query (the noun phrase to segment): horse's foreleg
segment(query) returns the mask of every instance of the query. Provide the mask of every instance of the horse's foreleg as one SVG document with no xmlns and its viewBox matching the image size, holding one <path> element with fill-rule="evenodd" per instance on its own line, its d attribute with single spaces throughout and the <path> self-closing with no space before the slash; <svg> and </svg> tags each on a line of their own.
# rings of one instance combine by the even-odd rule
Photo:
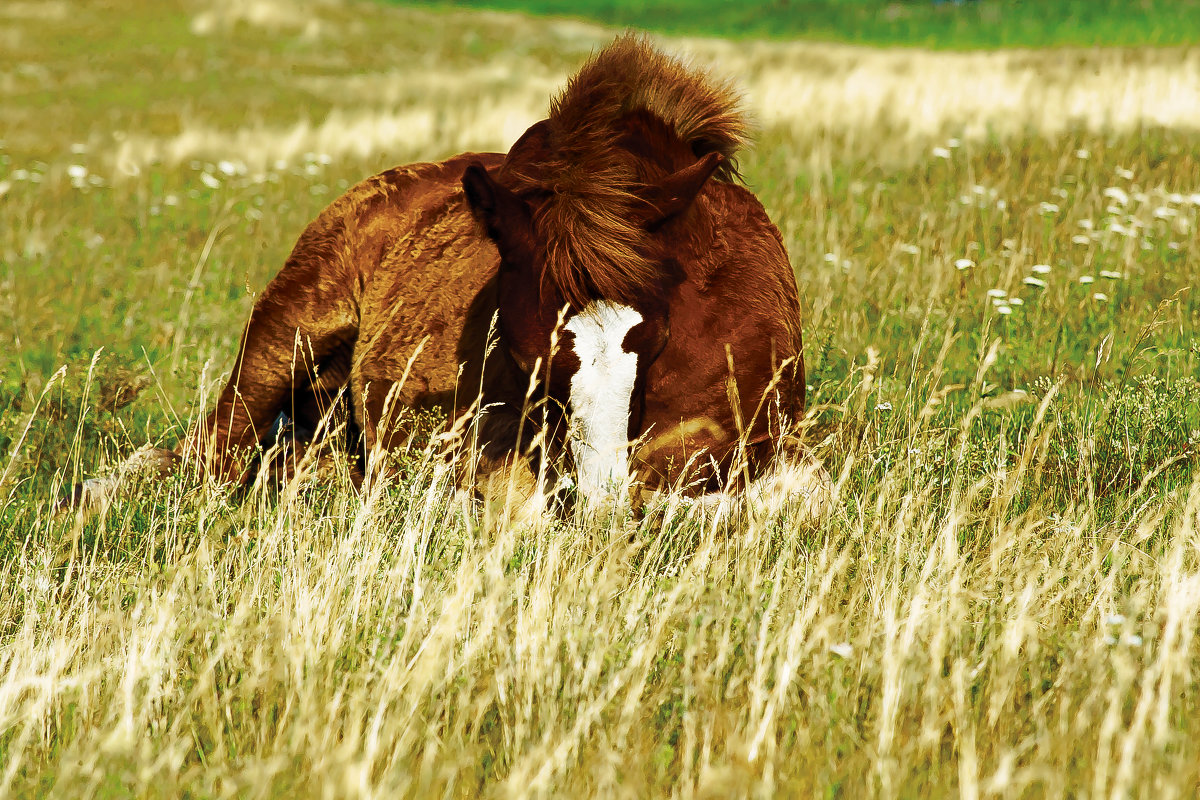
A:
<svg viewBox="0 0 1200 800">
<path fill-rule="evenodd" d="M 291 410 L 290 400 L 297 395 L 328 397 L 337 393 L 333 383 L 345 383 L 349 353 L 357 333 L 358 319 L 354 294 L 358 282 L 343 257 L 343 233 L 334 220 L 321 216 L 304 232 L 284 267 L 258 298 L 241 340 L 235 366 L 212 411 L 189 431 L 175 451 L 141 450 L 109 476 L 90 486 L 81 483 L 64 506 L 88 505 L 93 496 L 115 493 L 130 472 L 147 470 L 158 476 L 172 473 L 184 457 L 194 459 L 205 474 L 222 484 L 244 484 L 256 448 L 281 412 Z M 325 365 L 330 375 L 318 374 Z"/>
<path fill-rule="evenodd" d="M 306 406 L 332 396 L 321 368 L 327 364 L 334 373 L 333 380 L 344 382 L 337 355 L 350 347 L 348 325 L 338 325 L 339 319 L 318 321 L 292 319 L 288 308 L 275 308 L 261 301 L 256 307 L 242 341 L 232 375 L 220 394 L 215 407 L 188 435 L 176 452 L 180 455 L 196 458 L 207 475 L 220 483 L 240 484 L 246 481 L 256 447 L 269 432 L 281 413 L 295 420 L 298 402 Z M 305 421 L 317 415 L 313 409 L 304 408 Z"/>
</svg>

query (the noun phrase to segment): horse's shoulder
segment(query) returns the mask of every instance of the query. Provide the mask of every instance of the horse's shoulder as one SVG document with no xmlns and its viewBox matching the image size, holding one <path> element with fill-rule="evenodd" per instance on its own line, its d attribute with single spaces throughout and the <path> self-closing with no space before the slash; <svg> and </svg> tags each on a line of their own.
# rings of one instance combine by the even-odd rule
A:
<svg viewBox="0 0 1200 800">
<path fill-rule="evenodd" d="M 756 230 L 775 227 L 761 202 L 755 194 L 744 185 L 729 181 L 711 181 L 706 188 L 706 193 L 712 200 L 711 206 L 716 214 L 724 218 L 745 220 L 745 225 Z"/>
<path fill-rule="evenodd" d="M 477 161 L 490 169 L 503 161 L 502 153 L 461 153 L 439 162 L 421 162 L 396 166 L 371 176 L 354 185 L 327 209 L 338 215 L 358 219 L 366 216 L 401 212 L 430 204 L 447 203 L 452 196 L 461 192 L 461 178 L 468 165 Z"/>
<path fill-rule="evenodd" d="M 799 330 L 795 275 L 780 233 L 760 201 L 751 191 L 737 183 L 712 181 L 706 188 L 704 199 L 711 235 L 695 269 L 701 293 L 724 306 L 739 308 L 741 313 Z"/>
</svg>

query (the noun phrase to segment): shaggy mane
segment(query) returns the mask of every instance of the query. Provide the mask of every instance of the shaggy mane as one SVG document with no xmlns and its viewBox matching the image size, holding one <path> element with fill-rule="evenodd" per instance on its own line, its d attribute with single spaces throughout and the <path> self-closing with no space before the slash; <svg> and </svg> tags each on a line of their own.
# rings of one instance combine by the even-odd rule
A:
<svg viewBox="0 0 1200 800">
<path fill-rule="evenodd" d="M 650 256 L 650 235 L 637 219 L 647 204 L 638 193 L 647 180 L 659 179 L 714 151 L 726 157 L 713 177 L 729 182 L 737 178 L 734 155 L 747 140 L 749 126 L 740 110 L 740 97 L 729 82 L 721 81 L 658 50 L 642 37 L 627 33 L 592 57 L 551 103 L 535 156 L 520 153 L 522 142 L 514 145 L 505 168 L 517 191 L 532 191 L 549 197 L 535 212 L 535 222 L 546 248 L 546 269 L 566 300 L 578 309 L 597 297 L 628 303 L 660 284 L 660 268 Z M 630 144 L 631 130 L 638 143 Z"/>
</svg>

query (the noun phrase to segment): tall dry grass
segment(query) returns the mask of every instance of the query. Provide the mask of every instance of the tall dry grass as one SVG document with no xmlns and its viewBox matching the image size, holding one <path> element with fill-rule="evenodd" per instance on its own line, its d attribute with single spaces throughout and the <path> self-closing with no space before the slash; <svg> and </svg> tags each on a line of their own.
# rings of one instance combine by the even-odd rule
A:
<svg viewBox="0 0 1200 800">
<path fill-rule="evenodd" d="M 1014 447 L 1017 459 L 974 481 L 952 467 L 944 493 L 913 462 L 897 462 L 870 487 L 854 487 L 848 462 L 835 491 L 836 513 L 815 527 L 793 525 L 788 511 L 766 516 L 751 507 L 718 524 L 676 498 L 644 517 L 514 524 L 496 507 L 488 514 L 456 492 L 439 460 L 414 453 L 406 480 L 358 495 L 341 479 L 294 483 L 278 497 L 258 490 L 242 501 L 182 481 L 115 506 L 93 532 L 54 524 L 36 512 L 23 547 L 7 556 L 0 697 L 4 763 L 0 793 L 82 797 L 277 796 L 753 796 L 834 794 L 889 796 L 1188 796 L 1200 775 L 1189 740 L 1197 725 L 1195 624 L 1200 612 L 1200 483 L 1183 486 L 1168 496 L 1133 495 L 1112 515 L 1087 502 L 1013 510 L 1048 456 L 1047 396 L 1036 426 Z M 920 420 L 910 420 L 914 447 L 921 441 Z"/>
</svg>

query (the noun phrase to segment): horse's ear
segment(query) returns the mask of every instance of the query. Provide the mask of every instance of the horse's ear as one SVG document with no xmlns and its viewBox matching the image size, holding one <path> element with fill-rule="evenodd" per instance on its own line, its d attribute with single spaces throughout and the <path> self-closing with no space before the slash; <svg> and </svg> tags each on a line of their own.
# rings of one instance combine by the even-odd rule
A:
<svg viewBox="0 0 1200 800">
<path fill-rule="evenodd" d="M 692 203 L 707 181 L 726 158 L 719 153 L 711 152 L 698 160 L 693 164 L 669 175 L 656 184 L 649 184 L 639 193 L 647 205 L 642 224 L 647 230 L 654 230 L 668 220 L 686 210 Z"/>
<path fill-rule="evenodd" d="M 515 237 L 529 230 L 531 217 L 527 204 L 513 192 L 495 181 L 480 162 L 476 161 L 467 167 L 462 178 L 462 182 L 468 202 L 477 218 L 484 223 L 492 239 L 502 246 L 516 241 Z"/>
</svg>

